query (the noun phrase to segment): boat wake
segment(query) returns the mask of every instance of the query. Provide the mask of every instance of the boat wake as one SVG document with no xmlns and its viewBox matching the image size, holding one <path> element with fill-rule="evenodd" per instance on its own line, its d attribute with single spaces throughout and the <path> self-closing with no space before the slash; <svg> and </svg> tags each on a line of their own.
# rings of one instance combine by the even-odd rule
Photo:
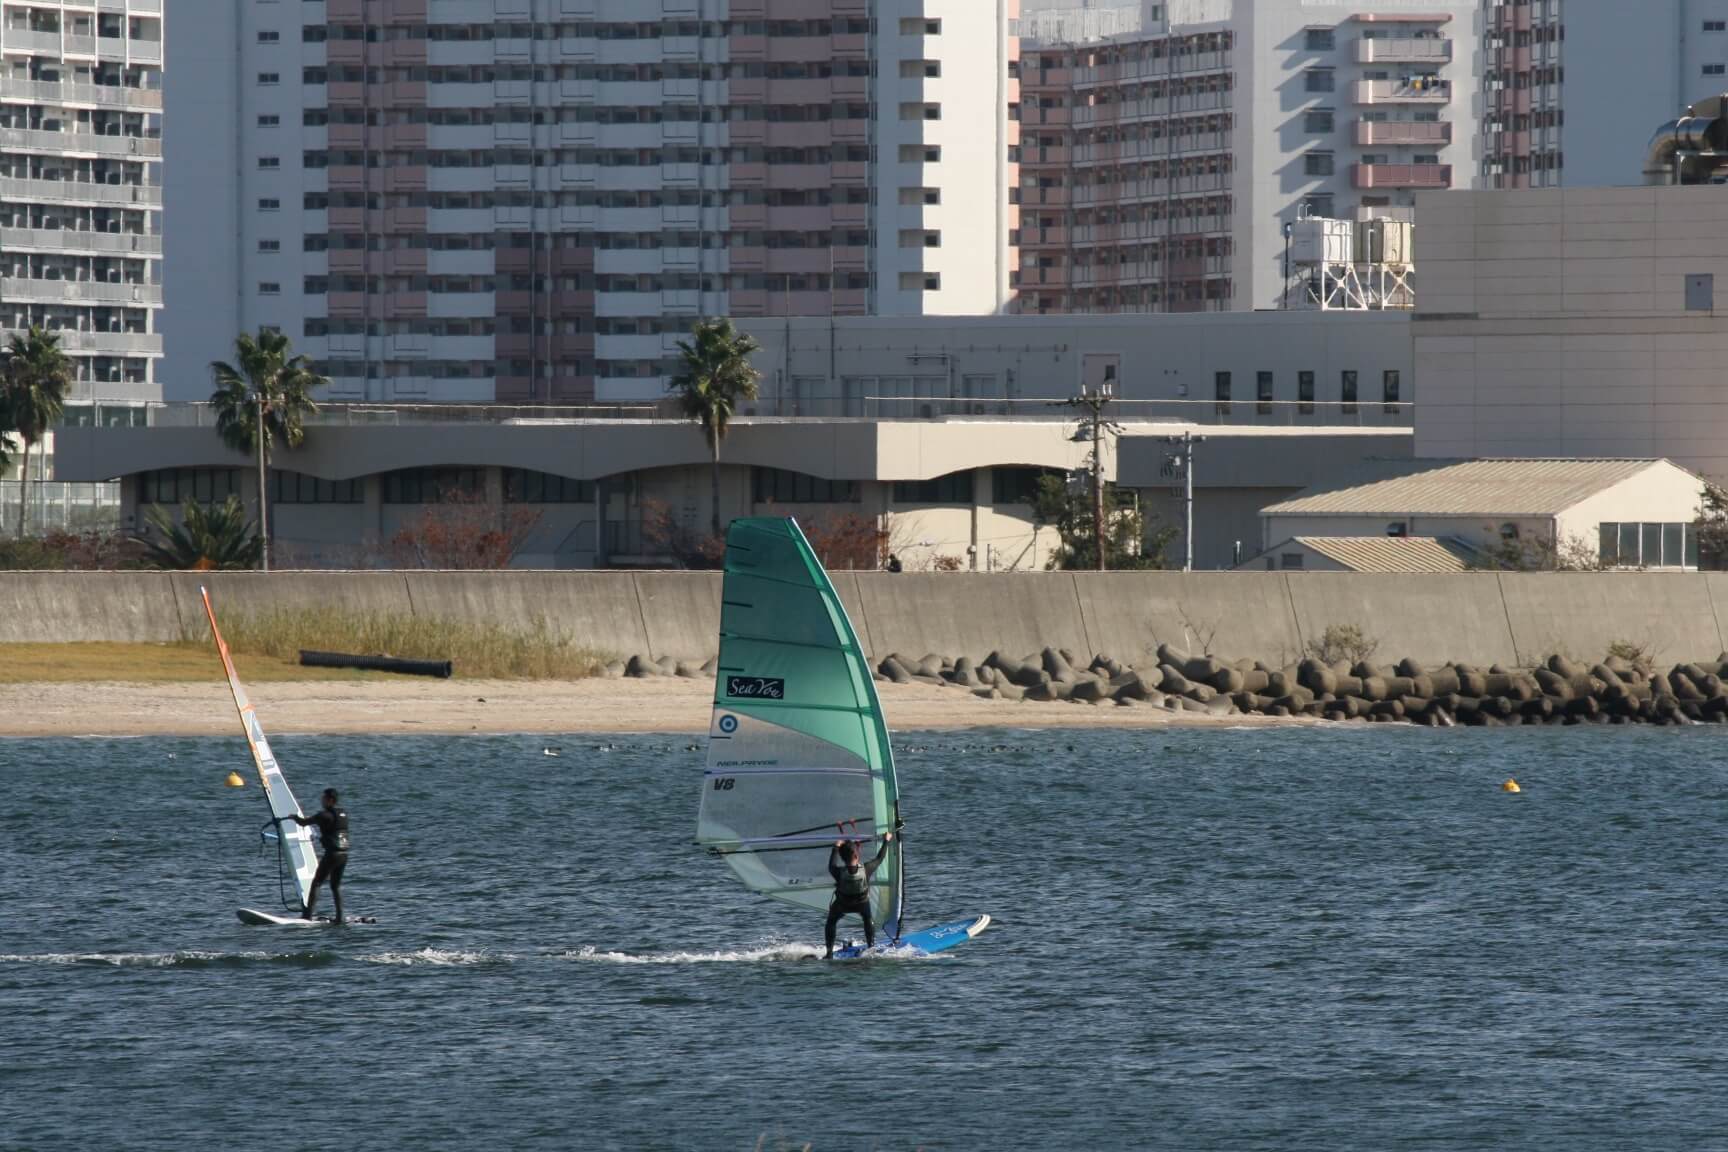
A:
<svg viewBox="0 0 1728 1152">
<path fill-rule="evenodd" d="M 259 964 L 277 964 L 310 967 L 332 963 L 336 958 L 335 954 L 320 952 L 272 953 L 259 951 L 227 952 L 184 950 L 168 952 L 0 954 L 0 964 L 27 964 L 159 968 L 191 968 L 238 967 Z"/>
<path fill-rule="evenodd" d="M 514 955 L 476 950 L 441 949 L 429 947 L 410 952 L 386 952 L 360 955 L 354 958 L 363 962 L 391 966 L 411 966 L 454 967 L 500 965 L 512 963 L 518 958 Z"/>
<path fill-rule="evenodd" d="M 807 944 L 778 942 L 751 948 L 733 950 L 632 953 L 599 950 L 589 946 L 563 953 L 563 959 L 587 962 L 633 965 L 672 965 L 730 963 L 754 963 L 820 959 L 824 953 L 821 947 Z"/>
</svg>

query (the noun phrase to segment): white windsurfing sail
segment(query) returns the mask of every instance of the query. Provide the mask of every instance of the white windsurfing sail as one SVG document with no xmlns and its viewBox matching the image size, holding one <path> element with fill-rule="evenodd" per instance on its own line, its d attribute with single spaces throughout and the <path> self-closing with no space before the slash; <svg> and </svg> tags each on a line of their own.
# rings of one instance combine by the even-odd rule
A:
<svg viewBox="0 0 1728 1152">
<path fill-rule="evenodd" d="M 291 869 L 302 907 L 308 901 L 317 864 L 309 829 L 295 823 L 291 818 L 302 815 L 302 811 L 285 780 L 239 677 L 230 653 L 219 631 L 208 591 L 201 586 L 200 591 L 214 641 L 223 665 L 245 736 L 272 814 L 278 819 L 277 832 Z"/>
<path fill-rule="evenodd" d="M 826 867 L 842 821 L 867 860 L 881 847 L 881 837 L 898 826 L 898 795 L 888 733 L 866 658 L 838 596 L 796 522 L 783 518 L 734 519 L 727 533 L 716 690 L 696 840 L 722 856 L 749 889 L 815 910 L 827 908 L 834 887 Z M 903 905 L 902 846 L 896 837 L 872 879 L 873 920 L 890 940 L 899 936 Z"/>
</svg>

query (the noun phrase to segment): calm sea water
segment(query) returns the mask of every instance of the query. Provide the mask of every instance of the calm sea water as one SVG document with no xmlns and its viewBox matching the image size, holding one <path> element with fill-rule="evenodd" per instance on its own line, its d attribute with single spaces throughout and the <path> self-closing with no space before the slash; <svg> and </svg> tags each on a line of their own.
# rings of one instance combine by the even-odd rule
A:
<svg viewBox="0 0 1728 1152">
<path fill-rule="evenodd" d="M 238 739 L 0 740 L 0 1148 L 861 1148 L 1692 1149 L 1728 1146 L 1728 744 L 1717 731 L 1375 729 L 1150 733 L 998 731 L 901 737 L 912 925 L 987 910 L 997 921 L 985 935 L 944 958 L 838 967 L 817 961 L 821 918 L 750 897 L 690 843 L 701 755 L 688 737 L 561 738 L 553 759 L 543 738 L 281 738 L 277 750 L 304 798 L 328 783 L 343 788 L 356 843 L 347 883 L 350 909 L 380 922 L 340 931 L 244 928 L 232 909 L 275 898 L 275 856 L 258 854 L 259 790 L 220 787 L 245 754 Z"/>
</svg>

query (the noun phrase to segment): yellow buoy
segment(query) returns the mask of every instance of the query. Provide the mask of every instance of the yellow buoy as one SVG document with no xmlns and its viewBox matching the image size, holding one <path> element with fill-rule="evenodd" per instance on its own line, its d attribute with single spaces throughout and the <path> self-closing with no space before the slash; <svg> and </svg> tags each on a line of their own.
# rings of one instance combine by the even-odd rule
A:
<svg viewBox="0 0 1728 1152">
<path fill-rule="evenodd" d="M 230 772 L 226 778 L 225 783 L 226 787 L 236 788 L 244 786 L 244 780 L 238 772 Z"/>
<path fill-rule="evenodd" d="M 1508 778 L 1502 785 L 1501 788 L 1503 792 L 1512 793 L 1518 793 L 1522 791 L 1515 779 Z"/>
</svg>

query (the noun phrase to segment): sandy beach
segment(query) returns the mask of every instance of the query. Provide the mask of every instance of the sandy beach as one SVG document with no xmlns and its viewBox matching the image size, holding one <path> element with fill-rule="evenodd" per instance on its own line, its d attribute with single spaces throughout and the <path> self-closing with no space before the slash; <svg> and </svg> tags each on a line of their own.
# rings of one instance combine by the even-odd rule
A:
<svg viewBox="0 0 1728 1152">
<path fill-rule="evenodd" d="M 599 679 L 570 682 L 524 681 L 381 681 L 261 682 L 247 686 L 268 732 L 316 733 L 622 732 L 627 731 L 706 732 L 712 700 L 712 682 L 692 679 L 621 680 Z M 141 735 L 224 735 L 237 732 L 237 720 L 225 684 L 31 683 L 0 685 L 0 736 Z M 880 684 L 890 725 L 897 730 L 984 727 L 1165 727 L 1173 724 L 1203 726 L 1269 722 L 1249 718 L 1175 714 L 1148 707 L 982 700 L 961 689 Z"/>
</svg>

